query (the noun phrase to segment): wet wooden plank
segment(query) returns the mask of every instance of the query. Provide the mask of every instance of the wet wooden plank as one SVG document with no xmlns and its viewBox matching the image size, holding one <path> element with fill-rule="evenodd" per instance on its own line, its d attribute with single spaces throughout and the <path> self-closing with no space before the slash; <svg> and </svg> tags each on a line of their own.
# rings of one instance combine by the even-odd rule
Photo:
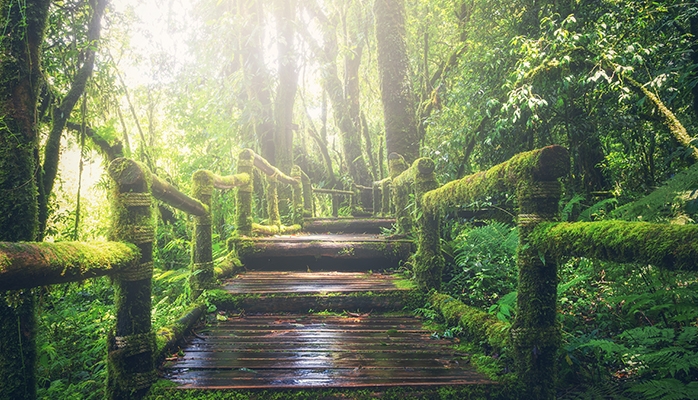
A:
<svg viewBox="0 0 698 400">
<path fill-rule="evenodd" d="M 395 219 L 387 218 L 314 218 L 310 219 L 306 219 L 303 227 L 304 231 L 314 233 L 369 233 L 378 234 L 384 229 L 390 229 L 395 222 Z"/>
<path fill-rule="evenodd" d="M 429 332 L 421 329 L 421 321 L 415 318 L 371 316 L 360 317 L 281 315 L 265 315 L 239 318 L 212 324 L 192 339 L 179 359 L 164 366 L 166 376 L 184 388 L 285 388 L 452 385 L 490 383 L 485 377 L 474 372 L 467 359 L 455 353 L 447 340 L 431 340 Z"/>
<path fill-rule="evenodd" d="M 406 260 L 414 249 L 414 244 L 409 240 L 387 238 L 383 236 L 370 234 L 300 234 L 269 237 L 251 238 L 243 238 L 229 241 L 229 247 L 237 251 L 238 256 L 246 268 L 257 270 L 296 270 L 303 271 L 307 269 L 314 271 L 326 270 L 331 271 L 341 270 L 348 271 L 383 270 L 397 267 Z"/>
<path fill-rule="evenodd" d="M 399 287 L 394 283 L 400 278 L 394 275 L 378 273 L 344 272 L 309 272 L 269 271 L 247 271 L 225 281 L 222 288 L 230 293 L 239 294 L 303 293 L 337 293 L 374 291 L 375 292 L 410 289 L 403 287 Z"/>
</svg>

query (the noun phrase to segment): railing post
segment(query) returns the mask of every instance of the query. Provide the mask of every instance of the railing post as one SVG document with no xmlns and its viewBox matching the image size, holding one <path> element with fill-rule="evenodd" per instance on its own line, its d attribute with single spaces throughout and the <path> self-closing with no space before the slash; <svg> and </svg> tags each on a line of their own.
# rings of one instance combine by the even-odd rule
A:
<svg viewBox="0 0 698 400">
<path fill-rule="evenodd" d="M 191 258 L 192 262 L 191 268 L 190 283 L 192 299 L 197 299 L 203 290 L 212 286 L 214 281 L 214 271 L 212 255 L 212 230 L 211 199 L 214 187 L 213 178 L 212 174 L 208 171 L 204 170 L 198 170 L 192 176 L 192 196 L 203 204 L 206 208 L 208 212 L 204 215 L 200 216 L 194 216 L 194 227 Z"/>
<path fill-rule="evenodd" d="M 391 179 L 392 203 L 394 207 L 394 212 L 399 233 L 406 233 L 410 231 L 412 226 L 411 220 L 409 214 L 408 205 L 411 182 L 405 181 L 404 184 L 398 184 L 396 178 L 409 168 L 403 156 L 396 153 L 391 153 L 388 158 L 389 168 Z"/>
<path fill-rule="evenodd" d="M 266 197 L 267 201 L 268 225 L 273 226 L 280 226 L 281 224 L 279 209 L 278 188 L 278 180 L 276 175 L 266 175 L 267 186 Z"/>
<path fill-rule="evenodd" d="M 312 186 L 311 180 L 305 172 L 301 170 L 301 178 L 303 198 L 303 205 L 304 209 L 303 216 L 311 218 L 314 216 L 314 206 Z"/>
<path fill-rule="evenodd" d="M 511 343 L 517 371 L 526 398 L 547 399 L 555 399 L 555 357 L 560 341 L 560 330 L 556 320 L 557 282 L 558 284 L 556 260 L 542 258 L 534 246 L 530 245 L 528 237 L 535 227 L 541 222 L 557 220 L 558 214 L 561 186 L 557 180 L 537 180 L 535 178 L 520 182 L 517 192 L 519 211 L 517 224 L 519 231 L 519 244 L 517 257 L 518 273 L 517 315 L 511 330 Z"/>
<path fill-rule="evenodd" d="M 254 177 L 253 173 L 254 157 L 254 153 L 248 149 L 241 150 L 238 160 L 238 166 L 237 173 L 247 173 L 250 178 L 247 184 L 237 188 L 236 201 L 236 230 L 242 235 L 251 236 L 252 232 L 252 226 L 253 218 L 252 213 L 253 205 L 252 196 L 254 189 Z"/>
<path fill-rule="evenodd" d="M 302 183 L 302 170 L 298 165 L 294 165 L 291 170 L 291 176 L 299 181 L 297 184 L 292 185 L 292 214 L 293 224 L 298 224 L 302 226 L 304 221 L 304 198 L 303 194 L 304 190 Z"/>
<path fill-rule="evenodd" d="M 154 238 L 154 221 L 152 209 L 150 189 L 150 172 L 131 160 L 121 158 L 112 162 L 109 167 L 109 173 L 114 181 L 114 195 L 112 199 L 112 226 L 110 236 L 111 240 L 133 243 L 139 248 L 141 255 L 136 267 L 119 272 L 115 278 L 116 292 L 115 296 L 116 322 L 115 330 L 110 333 L 108 340 L 108 375 L 107 394 L 109 399 L 137 399 L 143 397 L 151 385 L 157 378 L 153 356 L 155 345 L 155 336 L 151 329 L 151 294 L 153 265 L 152 260 L 152 253 Z"/>
<path fill-rule="evenodd" d="M 394 214 L 393 205 L 391 202 L 391 191 L 392 179 L 385 179 L 381 185 L 382 207 L 383 215 L 388 216 Z"/>
<path fill-rule="evenodd" d="M 416 220 L 417 230 L 417 250 L 415 254 L 414 271 L 416 280 L 421 287 L 427 289 L 440 288 L 443 268 L 445 262 L 441 254 L 440 241 L 440 214 L 436 212 L 430 212 L 423 207 L 422 200 L 424 193 L 439 187 L 434 172 L 435 166 L 433 160 L 426 158 L 421 158 L 415 161 L 416 170 L 414 172 L 414 192 L 416 205 L 418 213 Z"/>
<path fill-rule="evenodd" d="M 381 186 L 380 188 L 381 182 L 376 180 L 372 185 L 373 199 L 373 216 L 378 217 L 383 214 L 382 207 L 382 199 Z"/>
</svg>

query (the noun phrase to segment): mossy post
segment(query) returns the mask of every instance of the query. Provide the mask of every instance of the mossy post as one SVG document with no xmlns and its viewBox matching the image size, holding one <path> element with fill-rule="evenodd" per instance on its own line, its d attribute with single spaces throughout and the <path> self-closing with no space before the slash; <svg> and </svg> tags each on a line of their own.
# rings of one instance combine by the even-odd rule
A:
<svg viewBox="0 0 698 400">
<path fill-rule="evenodd" d="M 407 233 L 411 231 L 412 227 L 412 222 L 410 217 L 408 208 L 409 200 L 409 195 L 412 191 L 413 180 L 404 172 L 408 170 L 408 166 L 403 157 L 396 153 L 389 154 L 389 170 L 391 178 L 392 200 L 397 227 L 399 233 Z"/>
<path fill-rule="evenodd" d="M 439 187 L 434 173 L 435 165 L 432 159 L 426 158 L 420 158 L 413 163 L 414 184 L 413 182 L 415 201 L 418 212 L 416 221 L 417 229 L 417 250 L 414 256 L 414 271 L 416 280 L 419 286 L 425 289 L 440 289 L 442 271 L 445 263 L 440 248 L 440 214 L 436 212 L 430 212 L 425 210 L 422 203 L 422 196 L 427 192 Z"/>
<path fill-rule="evenodd" d="M 109 173 L 114 181 L 110 240 L 136 244 L 141 254 L 140 259 L 134 267 L 119 272 L 115 277 L 116 292 L 115 296 L 116 322 L 115 330 L 108 336 L 108 375 L 107 394 L 109 399 L 137 399 L 144 396 L 153 382 L 157 379 L 153 356 L 155 348 L 155 336 L 151 329 L 151 294 L 153 265 L 152 252 L 155 235 L 152 202 L 150 191 L 150 172 L 132 160 L 120 158 L 113 161 L 109 167 Z"/>
<path fill-rule="evenodd" d="M 556 353 L 560 343 L 560 329 L 556 322 L 557 282 L 557 265 L 554 259 L 545 259 L 530 242 L 529 236 L 539 223 L 558 219 L 561 185 L 557 178 L 569 171 L 569 158 L 550 157 L 546 164 L 545 153 L 541 153 L 536 162 L 538 172 L 522 178 L 518 184 L 517 195 L 519 210 L 517 221 L 520 242 L 517 252 L 518 279 L 517 310 L 516 319 L 511 330 L 511 343 L 517 372 L 526 398 L 547 399 L 555 399 Z"/>
<path fill-rule="evenodd" d="M 373 201 L 373 216 L 378 217 L 383 215 L 382 207 L 382 203 L 381 182 L 376 180 L 372 185 Z"/>
<path fill-rule="evenodd" d="M 267 224 L 273 226 L 280 226 L 281 224 L 279 208 L 278 189 L 278 180 L 276 175 L 266 175 L 267 186 L 266 195 L 267 204 L 268 220 Z"/>
<path fill-rule="evenodd" d="M 297 183 L 292 185 L 292 224 L 296 224 L 303 225 L 304 209 L 304 188 L 302 184 L 302 177 L 303 173 L 299 165 L 294 165 L 291 170 L 291 177 L 297 180 Z"/>
<path fill-rule="evenodd" d="M 238 160 L 238 166 L 237 170 L 239 174 L 245 173 L 251 176 L 247 184 L 237 188 L 236 201 L 236 228 L 239 234 L 247 236 L 252 236 L 252 229 L 253 215 L 252 217 L 253 204 L 252 197 L 254 189 L 253 169 L 254 161 L 254 153 L 249 149 L 245 149 L 240 152 Z"/>
<path fill-rule="evenodd" d="M 383 216 L 388 216 L 394 213 L 394 210 L 392 210 L 391 195 L 392 180 L 389 178 L 387 178 L 382 181 L 381 188 L 382 204 L 382 208 Z"/>
<path fill-rule="evenodd" d="M 305 217 L 312 218 L 314 215 L 314 210 L 313 193 L 311 180 L 305 172 L 301 170 L 301 179 L 303 198 L 303 216 Z"/>
<path fill-rule="evenodd" d="M 205 206 L 208 211 L 205 215 L 198 216 L 194 216 L 194 230 L 193 234 L 191 260 L 192 258 L 190 282 L 192 299 L 196 299 L 204 289 L 210 288 L 215 280 L 212 255 L 212 217 L 210 212 L 211 208 L 211 199 L 214 187 L 214 179 L 213 175 L 210 171 L 202 170 L 198 170 L 192 176 L 193 183 L 192 187 L 193 193 L 193 197 L 198 200 Z"/>
</svg>

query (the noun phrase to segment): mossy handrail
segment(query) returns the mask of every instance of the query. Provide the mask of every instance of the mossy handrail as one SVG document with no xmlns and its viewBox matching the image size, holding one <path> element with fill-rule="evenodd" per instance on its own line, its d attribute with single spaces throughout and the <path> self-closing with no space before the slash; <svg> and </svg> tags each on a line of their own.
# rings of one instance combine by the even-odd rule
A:
<svg viewBox="0 0 698 400">
<path fill-rule="evenodd" d="M 652 265 L 660 269 L 671 270 L 698 271 L 698 225 L 679 225 L 644 222 L 631 222 L 615 220 L 591 222 L 577 222 L 543 223 L 538 225 L 529 236 L 531 244 L 547 259 L 553 259 L 560 262 L 572 257 L 584 257 L 621 263 L 630 263 L 639 262 Z"/>
<path fill-rule="evenodd" d="M 77 282 L 96 277 L 114 275 L 137 265 L 137 261 L 141 255 L 139 249 L 133 244 L 117 242 L 95 242 L 91 243 L 73 242 L 62 242 L 56 243 L 40 242 L 9 243 L 0 241 L 0 291 L 25 289 L 42 286 L 72 282 Z"/>
<path fill-rule="evenodd" d="M 403 156 L 393 152 L 388 155 L 389 176 L 381 180 L 372 182 L 373 198 L 373 213 L 375 217 L 391 215 L 397 211 L 392 201 L 392 181 L 396 178 L 409 167 Z"/>
<path fill-rule="evenodd" d="M 391 179 L 392 198 L 399 231 L 407 233 L 415 227 L 417 248 L 413 261 L 413 270 L 417 284 L 424 289 L 439 289 L 444 262 L 440 247 L 440 220 L 446 210 L 458 208 L 501 195 L 513 195 L 518 203 L 517 225 L 520 235 L 517 262 L 519 268 L 517 310 L 516 320 L 508 331 L 508 341 L 488 339 L 493 345 L 510 347 L 516 364 L 516 371 L 528 397 L 541 399 L 554 398 L 554 361 L 560 338 L 559 328 L 555 323 L 556 310 L 557 266 L 552 262 L 543 263 L 530 243 L 529 235 L 539 224 L 557 219 L 561 188 L 558 180 L 569 172 L 569 153 L 562 146 L 548 146 L 543 148 L 518 154 L 507 161 L 489 169 L 448 183 L 439 188 L 433 176 L 433 162 L 428 159 L 419 159 L 410 167 Z M 473 335 L 491 334 L 488 330 L 460 320 L 461 325 Z M 412 217 L 406 208 L 410 192 L 414 194 L 417 211 Z M 459 310 L 460 319 L 474 316 L 485 318 L 480 314 L 468 309 Z M 449 303 L 448 299 L 439 298 L 442 310 Z M 393 163 L 400 169 L 399 157 L 393 156 Z"/>
<path fill-rule="evenodd" d="M 320 188 L 312 187 L 313 194 L 327 194 L 331 196 L 332 216 L 336 218 L 339 216 L 339 203 L 340 205 L 339 197 L 349 197 L 349 207 L 354 203 L 353 199 L 357 193 L 351 191 L 336 189 L 332 189 Z"/>
<path fill-rule="evenodd" d="M 298 231 L 302 227 L 304 215 L 312 214 L 312 204 L 306 204 L 309 197 L 312 193 L 305 193 L 311 190 L 310 180 L 297 165 L 292 166 L 291 176 L 285 174 L 251 149 L 244 149 L 239 153 L 238 164 L 238 175 L 244 175 L 253 176 L 253 168 L 256 168 L 266 176 L 267 184 L 266 197 L 267 201 L 268 225 L 257 224 L 253 222 L 253 205 L 254 179 L 249 179 L 243 184 L 238 186 L 236 198 L 236 230 L 239 235 L 246 236 L 251 236 L 253 232 L 263 234 L 273 234 Z M 278 185 L 279 181 L 292 187 L 291 208 L 293 226 L 287 227 L 282 225 L 279 212 Z"/>
</svg>

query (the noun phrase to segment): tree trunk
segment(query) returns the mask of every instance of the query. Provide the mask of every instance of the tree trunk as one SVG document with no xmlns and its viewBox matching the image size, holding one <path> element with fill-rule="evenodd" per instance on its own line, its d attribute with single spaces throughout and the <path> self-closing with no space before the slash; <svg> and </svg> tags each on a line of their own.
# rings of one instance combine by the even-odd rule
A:
<svg viewBox="0 0 698 400">
<path fill-rule="evenodd" d="M 296 17 L 296 0 L 275 0 L 275 12 L 278 38 L 277 42 L 278 58 L 279 82 L 274 108 L 275 114 L 275 124 L 276 166 L 288 175 L 294 162 L 293 153 L 293 112 L 297 86 L 298 74 L 296 66 L 296 56 L 294 50 L 294 44 Z"/>
<path fill-rule="evenodd" d="M 307 32 L 303 32 L 309 39 L 309 43 L 321 60 L 322 85 L 330 100 L 335 120 L 341 134 L 341 143 L 345 161 L 350 175 L 355 182 L 367 186 L 371 180 L 370 174 L 361 150 L 361 133 L 358 68 L 360 64 L 363 46 L 349 43 L 350 48 L 345 58 L 345 70 L 346 78 L 344 83 L 339 77 L 337 64 L 338 50 L 336 22 L 325 15 L 315 3 L 307 6 L 309 11 L 320 21 L 324 44 L 321 50 L 309 36 Z"/>
<path fill-rule="evenodd" d="M 38 183 L 42 186 L 39 192 L 39 236 L 43 237 L 48 217 L 48 199 L 52 191 L 58 169 L 60 154 L 60 143 L 63 131 L 70 116 L 77 102 L 84 92 L 87 81 L 92 74 L 95 57 L 95 48 L 93 44 L 99 40 L 101 31 L 101 19 L 108 0 L 92 0 L 89 2 L 93 13 L 88 26 L 87 40 L 90 44 L 84 52 L 84 62 L 74 77 L 69 91 L 58 107 L 53 111 L 52 126 L 44 150 L 43 177 Z"/>
<path fill-rule="evenodd" d="M 240 45 L 241 59 L 246 82 L 248 100 L 246 113 L 249 117 L 249 126 L 253 131 L 263 157 L 273 164 L 276 164 L 276 153 L 274 139 L 274 105 L 272 101 L 269 74 L 264 63 L 263 40 L 263 12 L 261 0 L 242 0 L 238 3 L 240 15 L 245 19 L 241 32 Z M 252 141 L 243 137 L 243 143 Z"/>
<path fill-rule="evenodd" d="M 3 198 L 0 204 L 0 241 L 35 241 L 38 235 L 37 170 L 38 163 L 37 110 L 38 93 L 42 82 L 40 49 L 43 42 L 50 0 L 39 0 L 23 2 L 0 0 L 0 23 L 4 33 L 0 42 L 0 192 Z M 34 295 L 29 290 L 20 295 L 0 292 L 0 392 L 4 398 L 21 399 L 36 397 L 36 351 L 35 332 L 36 324 Z"/>
<path fill-rule="evenodd" d="M 693 42 L 691 45 L 691 49 L 694 51 L 691 54 L 691 60 L 694 66 L 698 65 L 698 14 L 694 14 L 691 17 L 691 35 L 693 35 Z M 693 95 L 693 112 L 698 119 L 698 84 L 693 86 L 691 92 Z M 698 70 L 694 67 L 691 74 L 694 81 L 698 79 Z"/>
<path fill-rule="evenodd" d="M 404 0 L 376 0 L 374 6 L 376 21 L 376 30 L 379 70 L 381 85 L 381 93 L 384 112 L 387 152 L 391 153 L 395 152 L 404 156 L 409 164 L 419 157 L 419 138 L 417 128 L 415 107 L 413 93 L 408 70 L 409 66 L 406 45 L 405 14 Z"/>
</svg>

